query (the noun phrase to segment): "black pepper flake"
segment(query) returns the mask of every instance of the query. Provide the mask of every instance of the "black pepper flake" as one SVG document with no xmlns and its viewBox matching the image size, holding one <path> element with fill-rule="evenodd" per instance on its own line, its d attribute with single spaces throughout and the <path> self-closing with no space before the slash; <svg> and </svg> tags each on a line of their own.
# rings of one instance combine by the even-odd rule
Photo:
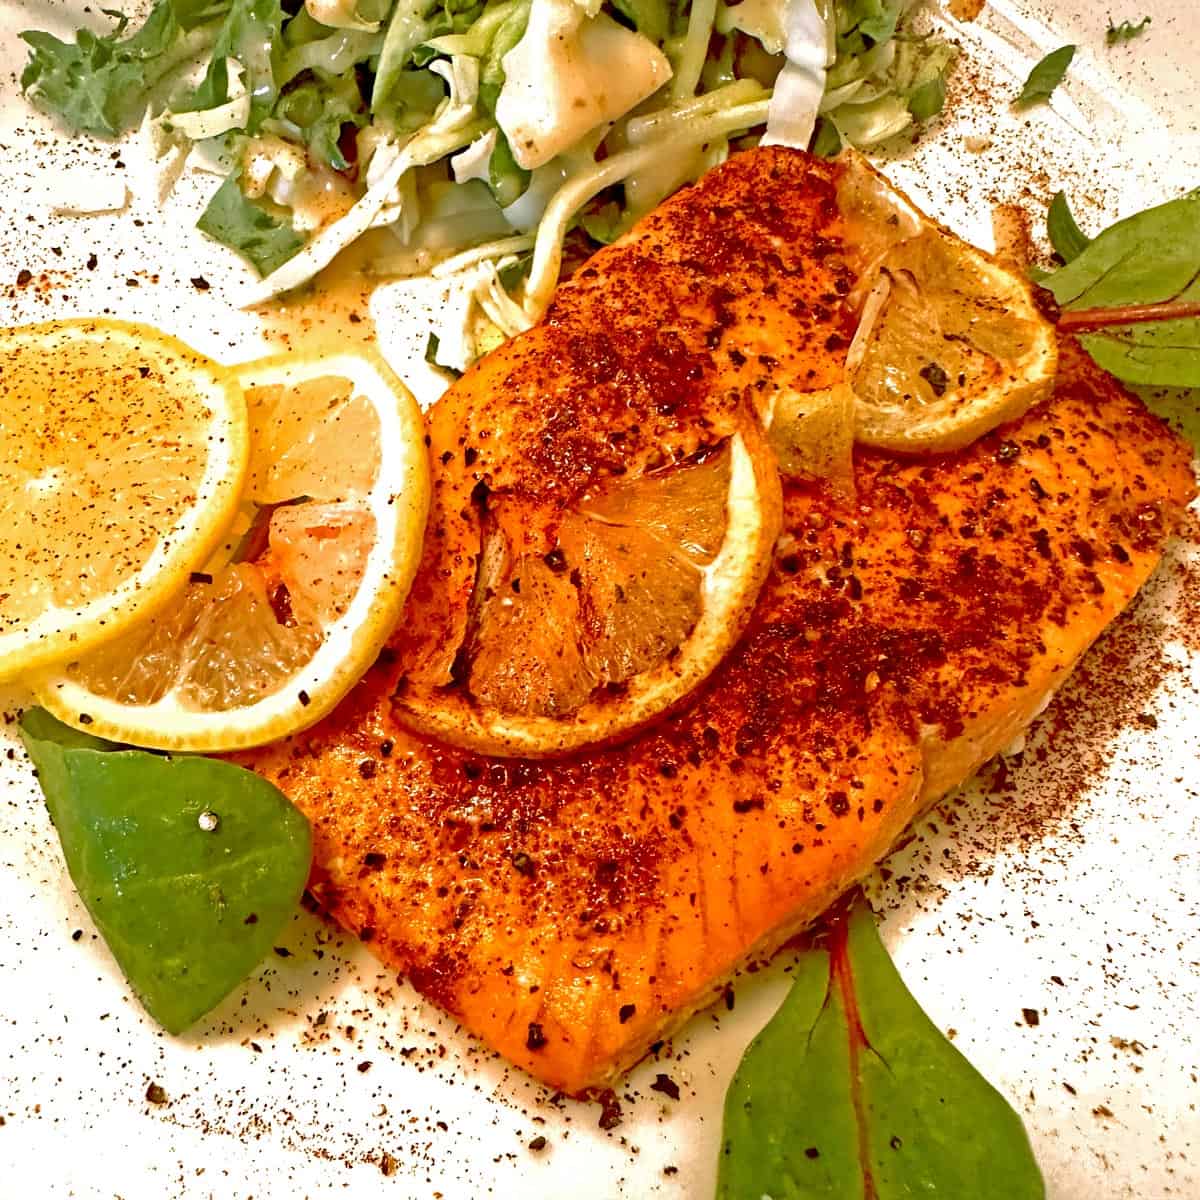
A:
<svg viewBox="0 0 1200 1200">
<path fill-rule="evenodd" d="M 815 1159 L 819 1157 L 819 1152 L 818 1148 L 814 1146 L 809 1146 L 804 1151 L 805 1156 L 810 1159 Z"/>
<path fill-rule="evenodd" d="M 667 1074 L 659 1073 L 650 1085 L 650 1089 L 665 1095 L 672 1100 L 680 1100 L 680 1088 Z"/>
<path fill-rule="evenodd" d="M 364 1074 L 370 1070 L 373 1064 L 371 1060 L 365 1060 L 359 1063 L 358 1063 L 356 1068 L 358 1072 Z"/>
<path fill-rule="evenodd" d="M 258 920 L 257 914 L 251 911 L 244 920 L 244 925 L 252 926 L 256 924 Z"/>
<path fill-rule="evenodd" d="M 365 780 L 373 779 L 376 775 L 377 769 L 377 765 L 372 759 L 363 759 L 358 763 L 357 770 L 361 777 Z"/>
<path fill-rule="evenodd" d="M 84 725 L 89 725 L 93 723 L 93 718 L 90 714 L 82 713 L 79 716 L 79 722 Z"/>
<path fill-rule="evenodd" d="M 148 1086 L 145 1094 L 145 1098 L 149 1103 L 162 1106 L 168 1104 L 168 1098 L 164 1089 L 156 1082 L 151 1082 Z"/>
<path fill-rule="evenodd" d="M 1004 440 L 997 449 L 994 456 L 996 462 L 1003 464 L 1007 464 L 1013 462 L 1020 456 L 1021 450 L 1019 444 L 1011 440 Z"/>
<path fill-rule="evenodd" d="M 17 286 L 21 287 L 25 287 L 31 282 L 33 277 L 31 271 L 27 269 L 23 269 L 18 272 L 16 279 Z"/>
<path fill-rule="evenodd" d="M 386 739 L 380 743 L 380 755 L 385 758 L 390 757 L 394 748 L 394 742 L 390 739 Z"/>
<path fill-rule="evenodd" d="M 368 926 L 361 927 L 358 934 L 360 941 L 367 943 L 374 940 L 376 931 L 374 927 Z"/>
<path fill-rule="evenodd" d="M 619 1010 L 618 1015 L 619 1023 L 623 1025 L 636 1014 L 636 1005 L 631 1003 L 622 1005 Z"/>
<path fill-rule="evenodd" d="M 287 947 L 277 946 L 272 948 L 276 955 L 282 958 L 286 958 L 291 957 L 291 952 Z"/>
<path fill-rule="evenodd" d="M 543 1135 L 538 1135 L 528 1143 L 529 1150 L 535 1153 L 540 1152 L 545 1149 L 548 1143 L 547 1138 Z"/>
<path fill-rule="evenodd" d="M 1022 1014 L 1025 1022 L 1028 1026 L 1035 1027 L 1039 1026 L 1040 1020 L 1038 1010 L 1026 1007 L 1022 1009 Z"/>
<path fill-rule="evenodd" d="M 543 556 L 543 561 L 548 568 L 555 574 L 560 574 L 567 570 L 568 565 L 565 554 L 560 547 L 556 547 Z"/>
<path fill-rule="evenodd" d="M 902 1146 L 902 1139 L 898 1136 L 894 1135 L 890 1140 L 889 1144 L 893 1150 L 899 1150 Z"/>
<path fill-rule="evenodd" d="M 88 270 L 95 270 L 98 265 L 98 259 L 95 253 L 91 253 L 88 258 L 85 265 Z"/>
<path fill-rule="evenodd" d="M 536 862 L 532 857 L 523 851 L 520 851 L 513 855 L 511 862 L 514 870 L 519 874 L 528 878 L 534 876 L 536 869 Z"/>
<path fill-rule="evenodd" d="M 211 573 L 199 571 L 192 571 L 189 578 L 191 583 L 202 584 L 212 584 L 213 578 Z"/>
<path fill-rule="evenodd" d="M 83 931 L 80 929 L 76 929 L 72 934 L 72 940 L 78 942 L 82 937 Z"/>
<path fill-rule="evenodd" d="M 934 395 L 940 398 L 945 392 L 949 382 L 949 378 L 945 370 L 937 363 L 931 362 L 920 370 L 919 374 L 929 385 Z"/>
<path fill-rule="evenodd" d="M 547 1043 L 547 1039 L 540 1023 L 534 1022 L 530 1022 L 528 1026 L 526 1044 L 526 1048 L 532 1051 L 536 1051 L 544 1048 Z"/>
<path fill-rule="evenodd" d="M 613 1091 L 607 1091 L 600 1096 L 602 1111 L 598 1123 L 600 1130 L 609 1131 L 619 1126 L 622 1121 L 622 1111 Z"/>
<path fill-rule="evenodd" d="M 191 277 L 190 282 L 195 289 L 199 291 L 205 291 L 209 290 L 210 286 L 209 282 L 202 276 Z"/>
<path fill-rule="evenodd" d="M 301 705 L 307 707 L 310 703 L 310 696 L 305 690 L 301 689 L 298 693 L 298 699 Z"/>
</svg>

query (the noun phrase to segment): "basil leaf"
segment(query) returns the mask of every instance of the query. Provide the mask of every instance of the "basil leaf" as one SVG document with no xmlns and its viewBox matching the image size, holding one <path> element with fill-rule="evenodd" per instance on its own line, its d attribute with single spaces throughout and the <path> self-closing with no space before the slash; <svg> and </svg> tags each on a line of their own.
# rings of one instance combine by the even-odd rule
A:
<svg viewBox="0 0 1200 1200">
<path fill-rule="evenodd" d="M 1059 190 L 1051 200 L 1047 217 L 1047 230 L 1050 241 L 1056 253 L 1066 262 L 1072 261 L 1088 246 L 1089 240 L 1079 229 L 1073 217 L 1064 193 Z"/>
<path fill-rule="evenodd" d="M 1151 23 L 1151 17 L 1147 15 L 1138 23 L 1127 20 L 1123 21 L 1118 25 L 1114 24 L 1110 18 L 1105 37 L 1106 45 L 1111 46 L 1131 40 L 1143 34 Z"/>
<path fill-rule="evenodd" d="M 1200 190 L 1115 223 L 1089 242 L 1070 262 L 1041 280 L 1064 310 L 1120 310 L 1132 306 L 1200 302 Z M 1165 320 L 1135 320 L 1080 334 L 1081 343 L 1101 366 L 1128 383 L 1167 387 L 1200 387 L 1200 318 L 1192 316 Z"/>
<path fill-rule="evenodd" d="M 1018 107 L 1026 107 L 1047 99 L 1064 78 L 1076 51 L 1075 45 L 1065 45 L 1047 55 L 1032 68 L 1020 94 L 1014 103 Z"/>
<path fill-rule="evenodd" d="M 215 193 L 197 223 L 199 229 L 245 257 L 263 278 L 296 254 L 306 242 L 289 223 L 274 216 L 244 197 L 235 175 L 228 177 Z"/>
<path fill-rule="evenodd" d="M 1046 1193 L 1020 1117 L 928 1020 L 905 987 L 880 942 L 870 907 L 859 893 L 833 916 L 826 943 L 806 951 L 798 961 L 791 990 L 777 1014 L 749 1048 L 727 1092 L 717 1192 L 718 1200 L 806 1200 L 810 1198 L 895 1200 L 917 1196 L 970 1197 L 974 1200 L 1039 1200 Z"/>
<path fill-rule="evenodd" d="M 198 757 L 173 757 L 120 748 L 68 728 L 36 707 L 21 717 L 21 736 L 35 767 L 74 885 L 119 965 L 149 1014 L 172 1034 L 184 1030 L 220 1002 L 253 970 L 273 945 L 300 898 L 311 862 L 311 836 L 306 820 L 273 785 L 250 772 L 226 762 Z M 216 814 L 216 828 L 202 828 L 201 813 Z"/>
</svg>

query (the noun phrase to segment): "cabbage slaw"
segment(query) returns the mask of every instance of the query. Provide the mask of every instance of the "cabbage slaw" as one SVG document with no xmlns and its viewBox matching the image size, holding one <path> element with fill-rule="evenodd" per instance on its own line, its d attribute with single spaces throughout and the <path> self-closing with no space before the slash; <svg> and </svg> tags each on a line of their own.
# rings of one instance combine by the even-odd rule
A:
<svg viewBox="0 0 1200 1200">
<path fill-rule="evenodd" d="M 243 299 L 253 305 L 304 285 L 370 228 L 385 228 L 396 250 L 380 259 L 379 273 L 437 280 L 447 299 L 434 343 L 437 363 L 460 371 L 488 344 L 481 321 L 508 337 L 538 319 L 551 299 L 572 229 L 592 243 L 611 241 L 662 199 L 753 139 L 834 153 L 845 142 L 869 148 L 940 112 L 953 48 L 913 29 L 917 0 L 329 0 L 165 0 L 156 0 L 145 22 L 130 34 L 124 16 L 106 37 L 81 29 L 72 44 L 38 32 L 22 34 L 32 52 L 21 83 L 30 99 L 84 132 L 112 136 L 139 125 L 164 166 L 163 195 L 189 162 L 225 175 L 199 226 L 247 258 L 261 277 Z"/>
</svg>

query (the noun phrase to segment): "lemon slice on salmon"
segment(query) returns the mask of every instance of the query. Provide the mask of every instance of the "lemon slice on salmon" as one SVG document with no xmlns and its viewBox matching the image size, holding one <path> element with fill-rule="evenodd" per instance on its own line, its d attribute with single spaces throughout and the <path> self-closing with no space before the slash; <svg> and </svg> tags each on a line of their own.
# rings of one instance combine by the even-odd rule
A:
<svg viewBox="0 0 1200 1200">
<path fill-rule="evenodd" d="M 423 419 L 411 395 L 374 353 L 359 352 L 323 357 L 278 357 L 235 368 L 249 409 L 252 453 L 236 550 L 232 539 L 217 558 L 188 582 L 164 611 L 38 682 L 39 700 L 63 721 L 119 742 L 178 751 L 225 751 L 269 742 L 308 726 L 330 711 L 377 656 L 400 614 L 419 556 L 430 495 Z"/>
<path fill-rule="evenodd" d="M 482 753 L 539 758 L 618 738 L 680 703 L 708 676 L 741 635 L 766 576 L 781 519 L 780 487 L 772 456 L 759 429 L 740 431 L 685 460 L 632 477 L 614 477 L 588 491 L 573 508 L 557 518 L 551 549 L 537 554 L 512 552 L 516 530 L 506 530 L 502 512 L 485 520 L 469 624 L 454 665 L 455 682 L 447 687 L 402 687 L 395 700 L 397 717 L 418 730 Z"/>
<path fill-rule="evenodd" d="M 247 467 L 248 443 L 245 405 L 237 381 L 213 361 L 153 328 L 108 320 L 86 319 L 0 330 L 0 680 L 28 674 L 109 639 L 161 607 L 211 553 L 234 514 Z"/>
<path fill-rule="evenodd" d="M 1015 270 L 949 232 L 923 214 L 858 155 L 848 153 L 837 195 L 847 227 L 846 242 L 859 278 L 860 324 L 847 354 L 846 379 L 856 398 L 856 438 L 860 442 L 900 452 L 927 453 L 959 449 L 1050 395 L 1058 362 L 1055 327 L 1039 307 L 1035 286 Z"/>
</svg>

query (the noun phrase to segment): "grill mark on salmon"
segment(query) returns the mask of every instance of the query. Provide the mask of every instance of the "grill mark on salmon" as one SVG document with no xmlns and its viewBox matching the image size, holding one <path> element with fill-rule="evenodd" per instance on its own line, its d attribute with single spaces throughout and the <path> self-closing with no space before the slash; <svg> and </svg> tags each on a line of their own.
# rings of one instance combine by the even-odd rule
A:
<svg viewBox="0 0 1200 1200">
<path fill-rule="evenodd" d="M 422 739 L 397 725 L 390 700 L 404 669 L 404 655 L 387 655 L 324 723 L 287 741 L 239 757 L 282 787 L 313 823 L 316 864 L 311 887 L 320 904 L 350 931 L 372 930 L 370 949 L 474 1034 L 551 1086 L 572 1094 L 606 1085 L 694 1011 L 718 996 L 738 964 L 776 949 L 884 856 L 914 818 L 1014 738 L 1152 571 L 1194 490 L 1189 453 L 1162 423 L 1064 338 L 1056 394 L 1020 419 L 956 453 L 912 459 L 856 449 L 854 504 L 815 484 L 787 483 L 778 556 L 741 642 L 687 706 L 625 744 L 555 760 L 492 759 Z M 737 201 L 746 220 L 772 232 L 787 222 L 776 206 L 813 204 L 805 155 L 742 155 L 652 219 L 661 239 L 698 204 Z M 609 317 L 605 295 L 563 290 L 555 320 L 585 328 Z M 720 266 L 750 288 L 776 283 L 724 247 Z M 810 354 L 819 374 L 838 362 L 823 343 L 794 349 L 793 365 Z M 796 186 L 790 198 L 761 185 L 772 169 Z M 813 241 L 810 221 L 811 277 L 834 251 Z M 433 414 L 434 450 L 450 433 Z M 619 256 L 598 257 L 598 271 L 617 270 Z M 367 758 L 377 765 L 369 779 L 358 768 Z"/>
</svg>

